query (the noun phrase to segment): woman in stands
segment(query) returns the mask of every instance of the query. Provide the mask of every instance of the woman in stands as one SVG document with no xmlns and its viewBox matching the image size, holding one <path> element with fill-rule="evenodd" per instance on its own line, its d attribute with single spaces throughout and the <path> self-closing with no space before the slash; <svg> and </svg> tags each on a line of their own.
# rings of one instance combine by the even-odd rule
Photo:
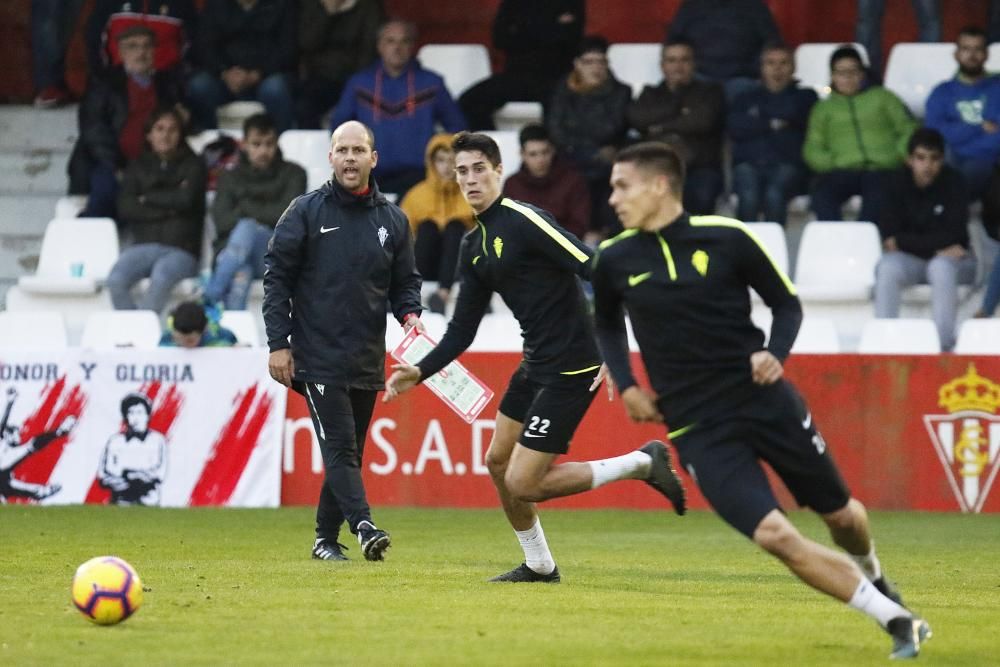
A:
<svg viewBox="0 0 1000 667">
<path fill-rule="evenodd" d="M 159 313 L 165 306 L 173 287 L 184 278 L 195 276 L 198 270 L 205 210 L 205 169 L 202 160 L 192 152 L 184 140 L 183 119 L 173 108 L 154 111 L 145 123 L 145 150 L 126 170 L 118 203 L 119 221 L 130 244 L 112 268 L 107 283 L 115 309 L 148 309 Z M 149 286 L 138 303 L 132 297 L 132 287 L 144 278 L 150 278 Z"/>
</svg>

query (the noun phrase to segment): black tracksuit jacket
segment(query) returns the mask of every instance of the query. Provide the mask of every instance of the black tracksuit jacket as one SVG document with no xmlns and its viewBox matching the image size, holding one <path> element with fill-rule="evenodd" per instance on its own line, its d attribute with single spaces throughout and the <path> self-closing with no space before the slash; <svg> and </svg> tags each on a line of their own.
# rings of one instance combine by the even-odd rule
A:
<svg viewBox="0 0 1000 667">
<path fill-rule="evenodd" d="M 477 224 L 462 240 L 459 263 L 461 286 L 453 317 L 442 340 L 418 365 L 425 379 L 440 371 L 471 344 L 494 291 L 500 294 L 520 324 L 524 340 L 523 363 L 530 377 L 539 382 L 591 368 L 595 370 L 601 363 L 594 336 L 592 323 L 577 277 L 589 279 L 591 251 L 575 236 L 558 225 L 549 213 L 525 203 L 501 196 L 487 210 L 475 217 Z"/>
<path fill-rule="evenodd" d="M 401 322 L 406 315 L 420 312 L 420 274 L 416 271 L 409 223 L 400 209 L 386 200 L 371 179 L 369 193 L 358 197 L 331 180 L 320 188 L 294 199 L 277 223 L 265 257 L 264 298 L 263 310 L 269 347 L 272 351 L 291 347 L 295 366 L 295 380 L 375 391 L 384 387 L 386 303 L 390 303 L 394 316 Z"/>
<path fill-rule="evenodd" d="M 686 213 L 656 233 L 630 229 L 603 243 L 595 258 L 592 279 L 595 296 L 595 323 L 599 345 L 610 371 L 620 391 L 636 384 L 629 362 L 622 309 L 627 310 L 659 408 L 670 428 L 675 430 L 723 417 L 728 409 L 746 402 L 762 388 L 752 382 L 750 355 L 764 348 L 782 361 L 787 358 L 802 320 L 802 309 L 793 284 L 769 256 L 763 245 L 742 222 L 719 216 L 689 217 Z M 770 340 L 765 348 L 763 334 L 750 320 L 751 304 L 748 287 L 752 287 L 774 312 Z"/>
</svg>

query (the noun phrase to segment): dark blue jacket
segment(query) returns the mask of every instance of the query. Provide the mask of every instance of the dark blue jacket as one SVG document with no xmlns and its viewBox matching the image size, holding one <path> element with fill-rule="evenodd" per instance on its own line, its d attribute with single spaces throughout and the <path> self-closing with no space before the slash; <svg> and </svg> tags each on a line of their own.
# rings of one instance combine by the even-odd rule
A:
<svg viewBox="0 0 1000 667">
<path fill-rule="evenodd" d="M 399 322 L 410 313 L 420 313 L 420 276 L 415 269 L 413 247 L 408 220 L 399 208 L 388 202 L 371 179 L 369 192 L 362 196 L 353 195 L 331 179 L 320 188 L 294 199 L 278 222 L 265 257 L 264 296 L 263 311 L 269 348 L 273 351 L 291 347 L 296 380 L 376 391 L 384 387 L 386 308 L 387 301 Z"/>
<path fill-rule="evenodd" d="M 938 84 L 931 93 L 926 103 L 925 126 L 938 130 L 944 137 L 950 151 L 959 158 L 970 159 L 996 160 L 1000 155 L 1000 132 L 988 133 L 982 128 L 983 121 L 1000 122 L 1000 77 L 993 75 L 974 83 L 966 83 L 957 78 Z"/>
<path fill-rule="evenodd" d="M 436 132 L 435 127 L 438 122 L 446 131 L 454 133 L 466 129 L 466 123 L 461 111 L 447 90 L 441 76 L 422 67 L 414 59 L 398 77 L 390 77 L 380 61 L 353 76 L 347 82 L 331 118 L 331 129 L 349 120 L 358 120 L 373 129 L 378 155 L 376 174 L 389 174 L 410 169 L 425 170 L 425 146 Z"/>
<path fill-rule="evenodd" d="M 794 81 L 781 91 L 774 94 L 761 85 L 737 96 L 729 108 L 726 124 L 732 147 L 733 164 L 749 163 L 763 165 L 782 163 L 793 164 L 802 164 L 802 150 L 811 109 L 818 99 L 813 89 L 801 88 Z"/>
</svg>

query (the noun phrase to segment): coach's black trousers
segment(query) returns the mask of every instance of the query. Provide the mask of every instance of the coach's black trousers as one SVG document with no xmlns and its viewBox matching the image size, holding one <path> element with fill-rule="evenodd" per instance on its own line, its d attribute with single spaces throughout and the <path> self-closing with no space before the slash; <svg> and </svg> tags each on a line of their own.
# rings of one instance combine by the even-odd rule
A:
<svg viewBox="0 0 1000 667">
<path fill-rule="evenodd" d="M 345 518 L 352 533 L 356 532 L 358 522 L 372 520 L 362 478 L 361 464 L 366 435 L 373 413 L 377 392 L 373 390 L 362 390 L 311 383 L 296 382 L 294 388 L 305 396 L 325 465 L 325 480 L 320 493 L 316 518 L 316 537 L 335 540 Z"/>
</svg>

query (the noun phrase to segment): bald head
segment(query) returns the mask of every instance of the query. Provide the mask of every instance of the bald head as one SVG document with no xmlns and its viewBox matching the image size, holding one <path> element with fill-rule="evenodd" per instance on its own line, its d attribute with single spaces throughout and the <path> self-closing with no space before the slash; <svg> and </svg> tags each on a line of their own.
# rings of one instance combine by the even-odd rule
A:
<svg viewBox="0 0 1000 667">
<path fill-rule="evenodd" d="M 370 128 L 359 121 L 351 120 L 343 123 L 336 128 L 331 135 L 331 146 L 337 142 L 338 136 L 346 132 L 356 133 L 360 132 L 365 134 L 370 148 L 374 151 L 375 141 L 374 133 Z"/>
<path fill-rule="evenodd" d="M 370 174 L 377 162 L 377 153 L 374 149 L 374 136 L 372 130 L 358 121 L 348 121 L 336 128 L 332 135 L 329 157 L 334 177 L 341 186 L 353 192 L 362 191 L 368 187 Z"/>
</svg>

